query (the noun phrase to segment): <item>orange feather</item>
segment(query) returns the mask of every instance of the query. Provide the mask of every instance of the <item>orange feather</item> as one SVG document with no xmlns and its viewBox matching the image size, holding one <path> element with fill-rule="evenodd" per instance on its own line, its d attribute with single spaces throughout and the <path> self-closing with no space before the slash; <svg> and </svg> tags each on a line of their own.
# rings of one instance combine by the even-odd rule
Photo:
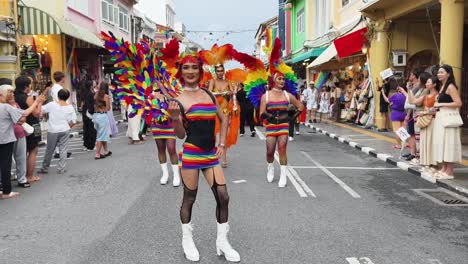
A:
<svg viewBox="0 0 468 264">
<path fill-rule="evenodd" d="M 223 64 L 227 61 L 232 59 L 233 57 L 234 50 L 233 45 L 229 44 L 226 44 L 222 46 L 218 46 L 217 44 L 214 44 L 211 50 L 203 50 L 199 52 L 199 56 L 202 60 L 204 64 L 210 65 L 214 65 Z"/>
<path fill-rule="evenodd" d="M 237 83 L 242 83 L 246 80 L 247 76 L 247 74 L 244 70 L 237 68 L 236 69 L 232 69 L 226 72 L 225 76 L 227 80 Z"/>
</svg>

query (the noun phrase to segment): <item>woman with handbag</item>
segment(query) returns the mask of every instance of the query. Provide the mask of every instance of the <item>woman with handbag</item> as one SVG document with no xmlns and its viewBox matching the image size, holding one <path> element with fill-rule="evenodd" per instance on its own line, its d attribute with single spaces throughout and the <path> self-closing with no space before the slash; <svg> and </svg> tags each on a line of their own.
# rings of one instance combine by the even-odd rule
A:
<svg viewBox="0 0 468 264">
<path fill-rule="evenodd" d="M 39 145 L 39 143 L 42 139 L 42 133 L 39 118 L 41 114 L 41 106 L 35 108 L 33 112 L 26 119 L 26 123 L 34 128 L 34 132 L 26 137 L 27 153 L 27 163 L 26 176 L 29 183 L 35 182 L 40 180 L 40 177 L 34 175 L 35 164 L 36 162 Z M 32 80 L 26 76 L 20 76 L 15 79 L 15 89 L 14 93 L 16 102 L 20 107 L 21 109 L 25 110 L 29 108 L 34 104 L 35 100 L 33 96 L 29 96 L 31 89 Z M 48 89 L 43 93 L 48 95 Z"/>
<path fill-rule="evenodd" d="M 417 117 L 416 124 L 420 129 L 420 165 L 426 166 L 433 166 L 437 165 L 437 164 L 434 158 L 433 139 L 433 133 L 434 125 L 433 118 L 435 114 L 435 110 L 433 107 L 438 94 L 439 88 L 439 84 L 438 80 L 436 76 L 431 76 L 427 81 L 425 85 L 429 92 L 430 93 L 421 97 L 417 97 L 410 92 L 408 93 L 400 86 L 399 91 L 406 95 L 409 103 L 418 106 L 423 105 L 423 111 L 416 113 Z M 425 170 L 430 170 L 430 167 L 429 168 L 425 168 Z"/>
<path fill-rule="evenodd" d="M 435 175 L 437 179 L 454 179 L 454 170 L 453 172 L 454 163 L 460 162 L 462 157 L 462 153 L 460 133 L 460 127 L 463 123 L 459 111 L 462 104 L 453 73 L 453 68 L 449 65 L 441 65 L 438 72 L 437 76 L 442 85 L 434 107 L 438 109 L 434 121 L 434 139 L 433 143 L 434 149 L 434 158 L 436 162 L 442 165 L 441 170 Z"/>
</svg>

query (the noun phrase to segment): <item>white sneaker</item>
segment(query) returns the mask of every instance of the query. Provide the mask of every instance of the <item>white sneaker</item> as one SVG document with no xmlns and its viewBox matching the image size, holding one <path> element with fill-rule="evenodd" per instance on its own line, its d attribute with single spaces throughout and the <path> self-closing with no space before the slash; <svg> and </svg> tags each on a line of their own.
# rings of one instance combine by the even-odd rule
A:
<svg viewBox="0 0 468 264">
<path fill-rule="evenodd" d="M 295 132 L 296 135 L 300 135 L 300 132 L 298 131 Z"/>
<path fill-rule="evenodd" d="M 295 139 L 293 137 L 289 137 L 288 140 L 289 141 L 293 141 Z"/>
<path fill-rule="evenodd" d="M 238 136 L 243 137 L 244 135 L 244 133 L 242 133 Z"/>
</svg>

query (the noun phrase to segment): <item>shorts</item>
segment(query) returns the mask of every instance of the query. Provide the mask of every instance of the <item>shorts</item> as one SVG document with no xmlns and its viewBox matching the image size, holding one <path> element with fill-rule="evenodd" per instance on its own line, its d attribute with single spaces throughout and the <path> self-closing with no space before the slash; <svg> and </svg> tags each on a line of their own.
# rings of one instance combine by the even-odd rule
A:
<svg viewBox="0 0 468 264">
<path fill-rule="evenodd" d="M 27 151 L 28 152 L 32 151 L 34 149 L 39 146 L 39 144 L 42 139 L 41 137 L 33 136 L 35 135 L 31 135 L 26 137 Z"/>
<path fill-rule="evenodd" d="M 311 110 L 316 110 L 318 107 L 317 103 L 307 103 L 306 108 L 306 109 L 310 111 Z"/>
<path fill-rule="evenodd" d="M 388 113 L 389 104 L 387 103 L 380 103 L 380 107 L 379 112 L 382 113 Z"/>
<path fill-rule="evenodd" d="M 413 135 L 412 136 L 416 134 L 415 131 L 415 124 L 414 120 L 410 120 L 407 124 L 407 131 L 409 135 Z"/>
</svg>

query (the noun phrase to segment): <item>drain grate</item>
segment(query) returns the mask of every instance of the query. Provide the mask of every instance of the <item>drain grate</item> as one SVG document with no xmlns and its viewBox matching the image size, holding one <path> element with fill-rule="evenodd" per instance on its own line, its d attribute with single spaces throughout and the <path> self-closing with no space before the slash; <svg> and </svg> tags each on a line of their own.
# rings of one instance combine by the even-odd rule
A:
<svg viewBox="0 0 468 264">
<path fill-rule="evenodd" d="M 414 189 L 415 192 L 424 197 L 427 198 L 440 205 L 447 206 L 468 206 L 468 199 L 455 193 L 443 188 L 438 188 L 436 189 Z"/>
</svg>

